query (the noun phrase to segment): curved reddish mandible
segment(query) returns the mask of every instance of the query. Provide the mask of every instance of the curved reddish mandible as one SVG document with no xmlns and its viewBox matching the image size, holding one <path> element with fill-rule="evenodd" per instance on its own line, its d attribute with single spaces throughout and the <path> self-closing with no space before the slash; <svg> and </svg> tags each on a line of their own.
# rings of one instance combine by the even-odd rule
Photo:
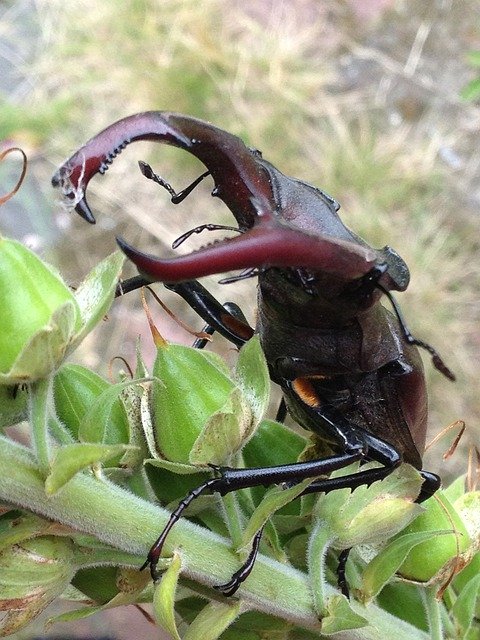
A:
<svg viewBox="0 0 480 640">
<path fill-rule="evenodd" d="M 195 279 L 206 275 L 250 267 L 302 267 L 334 274 L 348 280 L 361 277 L 378 263 L 378 253 L 366 246 L 335 237 L 302 230 L 282 218 L 281 203 L 276 202 L 273 191 L 271 175 L 257 153 L 248 148 L 239 138 L 208 123 L 194 118 L 172 113 L 150 111 L 127 117 L 111 125 L 91 139 L 60 167 L 52 179 L 53 185 L 62 188 L 64 194 L 76 211 L 89 222 L 94 223 L 95 219 L 86 201 L 86 191 L 89 181 L 98 173 L 104 173 L 117 155 L 130 143 L 137 140 L 152 140 L 184 149 L 201 160 L 209 171 L 216 185 L 212 194 L 222 199 L 236 218 L 242 234 L 234 239 L 225 240 L 185 256 L 163 260 L 139 252 L 122 240 L 118 244 L 141 272 L 153 280 L 172 282 Z"/>
</svg>

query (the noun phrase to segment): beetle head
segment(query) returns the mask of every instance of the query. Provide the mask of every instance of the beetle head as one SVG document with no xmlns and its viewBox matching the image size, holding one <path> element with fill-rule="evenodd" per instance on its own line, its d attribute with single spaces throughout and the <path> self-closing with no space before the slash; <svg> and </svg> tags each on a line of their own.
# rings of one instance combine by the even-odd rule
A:
<svg viewBox="0 0 480 640">
<path fill-rule="evenodd" d="M 61 188 L 66 199 L 84 219 L 91 223 L 96 221 L 86 201 L 86 190 L 89 182 L 96 173 L 104 173 L 117 155 L 131 142 L 138 140 L 153 140 L 185 149 L 203 162 L 214 180 L 213 195 L 223 200 L 236 218 L 241 235 L 206 247 L 190 254 L 170 259 L 161 259 L 139 251 L 121 239 L 117 239 L 120 247 L 136 265 L 141 274 L 152 281 L 178 282 L 232 270 L 250 268 L 304 268 L 316 273 L 326 273 L 349 282 L 362 278 L 378 265 L 387 264 L 386 274 L 382 276 L 382 284 L 388 289 L 404 289 L 407 270 L 401 267 L 397 254 L 387 248 L 377 252 L 348 231 L 338 218 L 336 203 L 314 188 L 286 177 L 264 160 L 258 152 L 249 148 L 237 137 L 200 120 L 180 115 L 160 112 L 145 112 L 119 120 L 90 140 L 57 171 L 52 180 L 53 185 Z"/>
</svg>

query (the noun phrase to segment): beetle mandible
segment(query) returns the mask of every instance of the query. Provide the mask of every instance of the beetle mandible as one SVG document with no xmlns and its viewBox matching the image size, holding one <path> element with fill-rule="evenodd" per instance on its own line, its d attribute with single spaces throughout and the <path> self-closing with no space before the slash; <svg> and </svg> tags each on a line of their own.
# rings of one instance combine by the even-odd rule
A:
<svg viewBox="0 0 480 640">
<path fill-rule="evenodd" d="M 325 492 L 340 488 L 353 488 L 385 478 L 404 460 L 420 470 L 424 481 L 418 501 L 424 501 L 440 486 L 440 477 L 421 468 L 427 428 L 427 399 L 423 369 L 417 346 L 428 349 L 435 365 L 449 379 L 455 378 L 431 346 L 411 336 L 390 291 L 405 291 L 409 282 L 409 271 L 403 259 L 389 246 L 375 250 L 341 223 L 338 203 L 323 191 L 297 179 L 287 177 L 237 137 L 206 122 L 180 114 L 152 111 L 133 115 L 116 122 L 88 141 L 55 173 L 52 182 L 86 221 L 96 222 L 84 195 L 89 182 L 96 173 L 104 173 L 118 153 L 135 140 L 152 140 L 182 148 L 200 159 L 208 170 L 179 194 L 144 163 L 139 163 L 143 174 L 169 191 L 173 204 L 182 201 L 208 175 L 215 184 L 211 195 L 220 198 L 233 213 L 239 228 L 212 224 L 201 225 L 183 234 L 174 244 L 174 249 L 192 234 L 214 229 L 234 229 L 239 235 L 177 258 L 161 259 L 141 252 L 117 238 L 120 247 L 137 267 L 141 275 L 123 284 L 123 292 L 157 280 L 183 297 L 208 324 L 239 347 L 255 332 L 239 315 L 217 301 L 196 279 L 207 275 L 242 269 L 240 275 L 224 279 L 224 283 L 258 275 L 258 332 L 272 380 L 281 386 L 287 410 L 299 424 L 321 437 L 331 449 L 332 455 L 311 461 L 257 469 L 219 468 L 213 477 L 187 495 L 172 514 L 169 522 L 152 548 L 144 567 L 150 565 L 153 578 L 165 538 L 188 504 L 204 491 L 216 491 L 223 495 L 240 488 L 281 483 L 294 484 L 306 478 L 317 478 L 356 461 L 377 461 L 381 466 L 338 478 L 316 479 L 306 491 Z M 247 561 L 220 590 L 227 595 L 233 594 L 251 571 L 262 532 L 258 533 Z M 394 314 L 387 310 L 379 301 L 385 294 L 392 302 Z"/>
</svg>

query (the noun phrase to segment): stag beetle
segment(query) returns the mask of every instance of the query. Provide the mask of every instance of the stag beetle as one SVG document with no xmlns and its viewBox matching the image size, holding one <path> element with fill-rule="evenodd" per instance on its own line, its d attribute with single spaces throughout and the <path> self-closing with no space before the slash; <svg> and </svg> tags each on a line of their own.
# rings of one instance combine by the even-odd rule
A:
<svg viewBox="0 0 480 640">
<path fill-rule="evenodd" d="M 279 483 L 294 484 L 306 478 L 317 478 L 356 461 L 377 461 L 380 466 L 341 477 L 314 480 L 307 492 L 325 492 L 346 487 L 352 489 L 384 478 L 404 460 L 420 470 L 424 480 L 418 502 L 430 497 L 440 485 L 440 477 L 421 468 L 426 435 L 427 403 L 425 381 L 418 345 L 430 351 L 435 366 L 451 380 L 455 378 L 431 346 L 411 336 L 390 291 L 405 291 L 409 282 L 409 271 L 403 259 L 391 248 L 374 249 L 345 226 L 338 215 L 339 204 L 320 189 L 285 175 L 235 136 L 201 120 L 178 114 L 153 111 L 136 114 L 114 123 L 85 144 L 53 175 L 52 184 L 61 188 L 69 204 L 89 223 L 96 222 L 84 194 L 93 175 L 105 172 L 114 159 L 130 142 L 149 139 L 182 148 L 200 159 L 208 170 L 184 190 L 177 192 L 145 163 L 139 163 L 143 174 L 167 189 L 174 204 L 183 200 L 208 175 L 214 180 L 212 195 L 221 199 L 234 215 L 239 228 L 206 223 L 187 232 L 174 242 L 174 249 L 195 232 L 232 228 L 240 234 L 178 258 L 162 259 L 140 252 L 118 237 L 118 245 L 137 266 L 140 275 L 123 284 L 123 292 L 157 280 L 183 297 L 212 328 L 240 347 L 254 332 L 243 317 L 211 296 L 195 278 L 243 268 L 242 272 L 221 282 L 258 276 L 258 332 L 272 380 L 282 388 L 285 407 L 299 424 L 318 435 L 330 448 L 332 455 L 316 460 L 267 468 L 217 468 L 215 476 L 188 494 L 180 503 L 149 553 L 143 568 L 149 565 L 153 578 L 166 535 L 191 501 L 203 492 L 216 491 L 223 495 L 240 488 Z M 228 583 L 217 588 L 231 596 L 251 571 L 262 532 L 258 532 L 247 560 Z M 394 314 L 379 303 L 383 294 L 391 300 Z M 343 576 L 347 553 L 343 553 L 338 576 Z"/>
</svg>

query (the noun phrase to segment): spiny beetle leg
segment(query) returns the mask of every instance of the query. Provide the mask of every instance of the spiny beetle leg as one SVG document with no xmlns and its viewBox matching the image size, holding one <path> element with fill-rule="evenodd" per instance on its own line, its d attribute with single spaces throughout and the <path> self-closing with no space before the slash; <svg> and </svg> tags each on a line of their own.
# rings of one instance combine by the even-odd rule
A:
<svg viewBox="0 0 480 640">
<path fill-rule="evenodd" d="M 145 568 L 150 565 L 151 574 L 154 581 L 158 577 L 156 569 L 167 535 L 186 509 L 195 498 L 208 491 L 216 492 L 225 495 L 235 490 L 257 486 L 285 483 L 295 484 L 304 479 L 323 475 L 344 467 L 364 457 L 364 448 L 361 442 L 355 444 L 348 453 L 344 453 L 312 461 L 295 463 L 273 467 L 243 469 L 215 467 L 215 472 L 220 476 L 206 481 L 192 490 L 181 500 L 176 509 L 172 512 L 168 521 L 161 534 L 150 550 L 146 561 L 141 569 Z M 257 553 L 252 550 L 251 561 L 246 570 L 251 571 Z M 242 566 L 239 575 L 244 576 L 240 582 L 247 577 Z"/>
<path fill-rule="evenodd" d="M 212 231 L 221 230 L 234 231 L 239 233 L 243 232 L 237 227 L 217 224 L 207 223 L 208 224 L 203 224 L 193 228 L 179 236 L 172 244 L 172 248 L 176 249 L 191 236 L 194 234 L 200 234 L 205 230 Z"/>
<path fill-rule="evenodd" d="M 216 585 L 214 588 L 228 597 L 232 596 L 251 573 L 258 553 L 264 527 L 262 527 L 255 535 L 252 542 L 252 546 L 249 554 L 243 565 L 235 572 L 227 583 L 220 585 Z"/>
</svg>

